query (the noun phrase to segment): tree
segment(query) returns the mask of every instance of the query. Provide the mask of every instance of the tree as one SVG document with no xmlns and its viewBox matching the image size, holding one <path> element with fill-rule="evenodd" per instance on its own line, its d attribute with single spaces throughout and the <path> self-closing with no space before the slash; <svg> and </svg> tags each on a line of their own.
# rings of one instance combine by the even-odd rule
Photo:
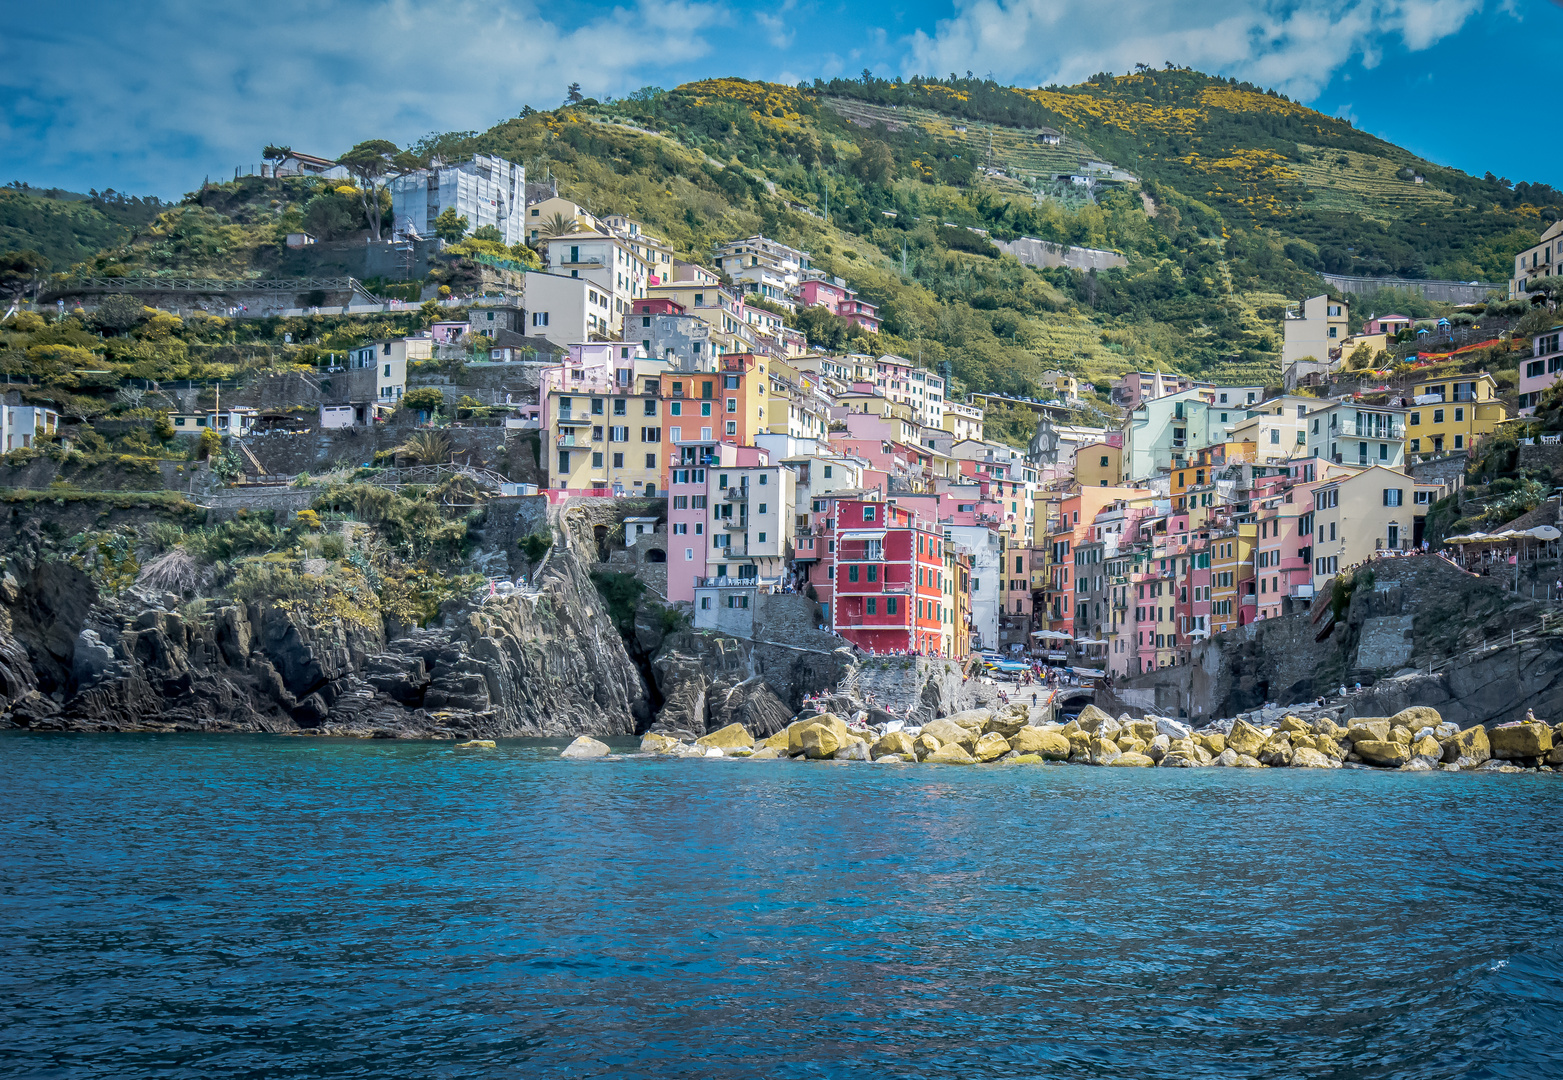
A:
<svg viewBox="0 0 1563 1080">
<path fill-rule="evenodd" d="M 447 207 L 436 218 L 434 228 L 437 237 L 448 242 L 459 242 L 465 235 L 469 226 L 469 219 L 465 216 L 458 216 L 454 207 Z"/>
<path fill-rule="evenodd" d="M 119 333 L 124 333 L 148 319 L 150 314 L 139 299 L 125 294 L 116 294 L 103 297 L 94 313 L 93 320 L 100 328 Z"/>
<path fill-rule="evenodd" d="M 290 145 L 273 145 L 269 144 L 263 148 L 262 156 L 264 161 L 271 162 L 273 176 L 275 179 L 277 166 L 292 153 Z"/>
<path fill-rule="evenodd" d="M 895 160 L 889 148 L 885 143 L 876 140 L 866 140 L 862 147 L 862 151 L 854 167 L 856 174 L 867 184 L 883 187 L 889 186 L 895 175 Z"/>
<path fill-rule="evenodd" d="M 397 452 L 405 455 L 422 464 L 432 464 L 444 461 L 450 452 L 451 446 L 449 439 L 439 432 L 426 430 L 413 432 L 402 444 L 395 448 Z"/>
<path fill-rule="evenodd" d="M 483 225 L 472 233 L 472 239 L 504 244 L 504 235 L 494 225 Z"/>
<path fill-rule="evenodd" d="M 540 236 L 544 238 L 554 238 L 582 231 L 578 220 L 572 217 L 568 218 L 561 213 L 557 212 L 539 227 Z"/>
<path fill-rule="evenodd" d="M 51 266 L 49 259 L 30 249 L 0 253 L 0 291 L 12 298 L 21 296 L 37 277 L 47 273 Z"/>
<path fill-rule="evenodd" d="M 373 239 L 377 241 L 381 239 L 381 198 L 389 179 L 416 169 L 419 165 L 413 156 L 398 149 L 395 144 L 385 140 L 369 140 L 358 144 L 337 160 L 356 181 Z"/>
<path fill-rule="evenodd" d="M 443 405 L 444 401 L 443 393 L 437 387 L 418 387 L 405 393 L 401 400 L 401 406 L 412 411 L 433 413 Z"/>
<path fill-rule="evenodd" d="M 577 82 L 573 82 L 568 86 L 565 103 L 567 105 L 580 103 L 583 99 L 583 95 L 581 91 L 581 85 Z"/>
</svg>

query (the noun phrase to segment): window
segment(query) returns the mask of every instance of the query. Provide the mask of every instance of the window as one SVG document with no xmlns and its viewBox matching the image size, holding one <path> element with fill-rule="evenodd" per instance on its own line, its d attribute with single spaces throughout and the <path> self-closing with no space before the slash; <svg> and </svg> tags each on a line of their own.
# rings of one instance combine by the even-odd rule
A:
<svg viewBox="0 0 1563 1080">
<path fill-rule="evenodd" d="M 878 579 L 878 567 L 872 564 L 867 566 L 867 582 L 876 582 Z"/>
<path fill-rule="evenodd" d="M 549 325 L 549 312 L 534 312 L 532 316 L 532 325 L 535 327 L 545 327 Z"/>
<path fill-rule="evenodd" d="M 823 477 L 829 480 L 832 476 L 832 471 L 833 467 L 827 464 L 823 469 Z"/>
<path fill-rule="evenodd" d="M 654 400 L 645 400 L 643 410 L 643 415 L 649 417 L 655 417 L 657 414 L 657 402 Z"/>
<path fill-rule="evenodd" d="M 875 506 L 868 505 L 863 507 L 863 521 L 868 522 L 875 521 Z"/>
<path fill-rule="evenodd" d="M 604 411 L 604 403 L 602 398 L 594 398 L 591 402 L 591 413 L 594 415 L 603 415 Z M 564 403 L 562 399 L 562 404 Z"/>
<path fill-rule="evenodd" d="M 886 615 L 896 615 L 898 612 L 898 599 L 894 597 L 886 597 Z"/>
<path fill-rule="evenodd" d="M 1419 411 L 1413 411 L 1410 415 L 1409 423 L 1413 426 L 1419 426 L 1421 421 L 1421 415 Z"/>
<path fill-rule="evenodd" d="M 1454 420 L 1461 423 L 1464 419 L 1464 407 L 1457 407 L 1454 411 Z"/>
<path fill-rule="evenodd" d="M 737 398 L 730 397 L 726 399 L 726 411 L 729 413 L 737 413 Z"/>
<path fill-rule="evenodd" d="M 877 615 L 877 599 L 872 597 L 867 599 L 866 606 L 866 612 L 870 615 Z"/>
<path fill-rule="evenodd" d="M 609 441 L 623 443 L 629 441 L 629 428 L 626 426 L 613 426 L 609 428 Z"/>
<path fill-rule="evenodd" d="M 570 469 L 570 451 L 560 451 L 558 457 L 558 471 L 562 474 L 567 474 Z"/>
<path fill-rule="evenodd" d="M 701 402 L 701 416 L 706 417 L 710 417 L 712 414 L 712 406 L 710 402 Z"/>
<path fill-rule="evenodd" d="M 688 509 L 688 495 L 677 495 L 673 497 L 673 509 Z M 682 482 L 675 478 L 674 483 Z M 675 477 L 680 474 L 675 473 Z"/>
<path fill-rule="evenodd" d="M 598 451 L 594 451 L 592 454 L 592 467 L 595 469 L 602 468 L 604 457 L 602 452 Z"/>
<path fill-rule="evenodd" d="M 627 401 L 622 398 L 616 398 L 613 403 L 613 415 L 618 416 L 627 416 Z"/>
<path fill-rule="evenodd" d="M 647 469 L 652 469 L 656 468 L 656 455 L 653 453 L 649 453 L 645 455 L 645 465 Z"/>
<path fill-rule="evenodd" d="M 737 426 L 736 421 L 728 421 L 726 424 L 726 434 L 729 436 L 737 436 Z"/>
<path fill-rule="evenodd" d="M 848 570 L 848 581 L 852 583 L 857 583 L 859 580 L 859 567 L 856 565 L 849 565 Z"/>
<path fill-rule="evenodd" d="M 1420 451 L 1420 439 L 1411 439 L 1409 448 L 1412 453 Z"/>
<path fill-rule="evenodd" d="M 1441 409 L 1435 409 L 1433 415 L 1433 424 L 1442 424 L 1445 420 L 1445 410 Z"/>
<path fill-rule="evenodd" d="M 624 454 L 622 452 L 613 454 L 613 467 L 617 469 L 622 469 L 624 466 Z"/>
<path fill-rule="evenodd" d="M 1454 436 L 1454 449 L 1458 450 L 1463 448 L 1463 443 L 1464 437 L 1461 433 Z"/>
</svg>

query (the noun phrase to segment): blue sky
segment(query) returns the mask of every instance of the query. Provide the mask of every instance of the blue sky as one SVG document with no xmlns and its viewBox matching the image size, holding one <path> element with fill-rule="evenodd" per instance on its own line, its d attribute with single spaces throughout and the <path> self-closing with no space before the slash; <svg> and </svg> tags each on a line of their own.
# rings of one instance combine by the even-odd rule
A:
<svg viewBox="0 0 1563 1080">
<path fill-rule="evenodd" d="M 553 107 L 572 80 L 597 97 L 721 74 L 795 82 L 870 69 L 881 75 L 975 73 L 1022 85 L 1075 82 L 1094 72 L 1169 61 L 1270 86 L 1440 163 L 1563 187 L 1563 151 L 1552 129 L 1563 5 L 1555 0 L 919 0 L 893 8 L 838 0 L 788 0 L 762 5 L 713 0 L 536 3 L 528 0 L 274 0 L 266 4 L 212 5 L 191 0 L 59 0 L 52 4 L 6 3 L 0 23 L 0 180 L 175 196 L 258 159 L 261 145 L 273 140 L 330 157 L 371 136 L 407 143 L 432 130 L 482 129 L 528 106 Z"/>
</svg>

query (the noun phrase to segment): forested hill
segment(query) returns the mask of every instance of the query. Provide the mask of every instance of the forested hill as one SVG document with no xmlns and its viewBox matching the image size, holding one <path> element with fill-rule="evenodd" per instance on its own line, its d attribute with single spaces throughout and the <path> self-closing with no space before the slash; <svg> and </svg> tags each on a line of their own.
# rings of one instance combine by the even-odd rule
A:
<svg viewBox="0 0 1563 1080">
<path fill-rule="evenodd" d="M 526 165 L 529 180 L 558 179 L 560 192 L 598 213 L 627 213 L 670 241 L 683 257 L 709 264 L 712 244 L 760 232 L 811 251 L 819 268 L 843 277 L 883 309 L 884 331 L 873 338 L 818 311 L 791 317 L 819 348 L 894 351 L 931 365 L 948 361 L 961 389 L 1036 394 L 1035 376 L 1054 366 L 1077 371 L 1100 384 L 1129 368 L 1162 365 L 1212 377 L 1278 381 L 1279 322 L 1284 303 L 1323 290 L 1318 271 L 1504 281 L 1512 254 L 1563 212 L 1563 195 L 1544 185 L 1471 177 L 1428 161 L 1267 91 L 1191 72 L 1147 70 L 1127 77 L 1099 76 L 1079 86 L 1027 90 L 974 79 L 889 81 L 868 77 L 795 87 L 724 78 L 523 114 L 487 130 L 430 136 L 411 149 L 424 160 L 491 151 Z M 203 189 L 82 264 L 95 273 L 260 272 L 276 263 L 286 231 L 303 227 L 330 239 L 367 227 L 351 190 L 315 179 L 276 184 L 249 177 Z M 1128 266 L 1098 273 L 1024 267 L 991 243 L 1021 236 L 1120 251 Z M 1092 176 L 1090 188 L 1054 176 Z"/>
</svg>

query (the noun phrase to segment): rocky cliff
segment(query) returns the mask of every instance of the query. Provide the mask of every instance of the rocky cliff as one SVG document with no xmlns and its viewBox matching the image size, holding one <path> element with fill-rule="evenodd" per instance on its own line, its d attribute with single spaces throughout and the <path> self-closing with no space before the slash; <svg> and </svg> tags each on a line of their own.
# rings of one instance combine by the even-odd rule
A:
<svg viewBox="0 0 1563 1080">
<path fill-rule="evenodd" d="M 397 737 L 625 735 L 651 720 L 644 683 L 609 618 L 579 554 L 563 535 L 526 590 L 450 605 L 436 625 L 388 639 L 384 632 L 286 603 L 191 602 L 134 586 L 117 597 L 100 596 L 88 575 L 25 546 L 15 552 L 0 588 L 0 689 L 8 708 L 1 722 L 32 729 L 95 731 L 194 730 L 289 732 Z"/>
</svg>

